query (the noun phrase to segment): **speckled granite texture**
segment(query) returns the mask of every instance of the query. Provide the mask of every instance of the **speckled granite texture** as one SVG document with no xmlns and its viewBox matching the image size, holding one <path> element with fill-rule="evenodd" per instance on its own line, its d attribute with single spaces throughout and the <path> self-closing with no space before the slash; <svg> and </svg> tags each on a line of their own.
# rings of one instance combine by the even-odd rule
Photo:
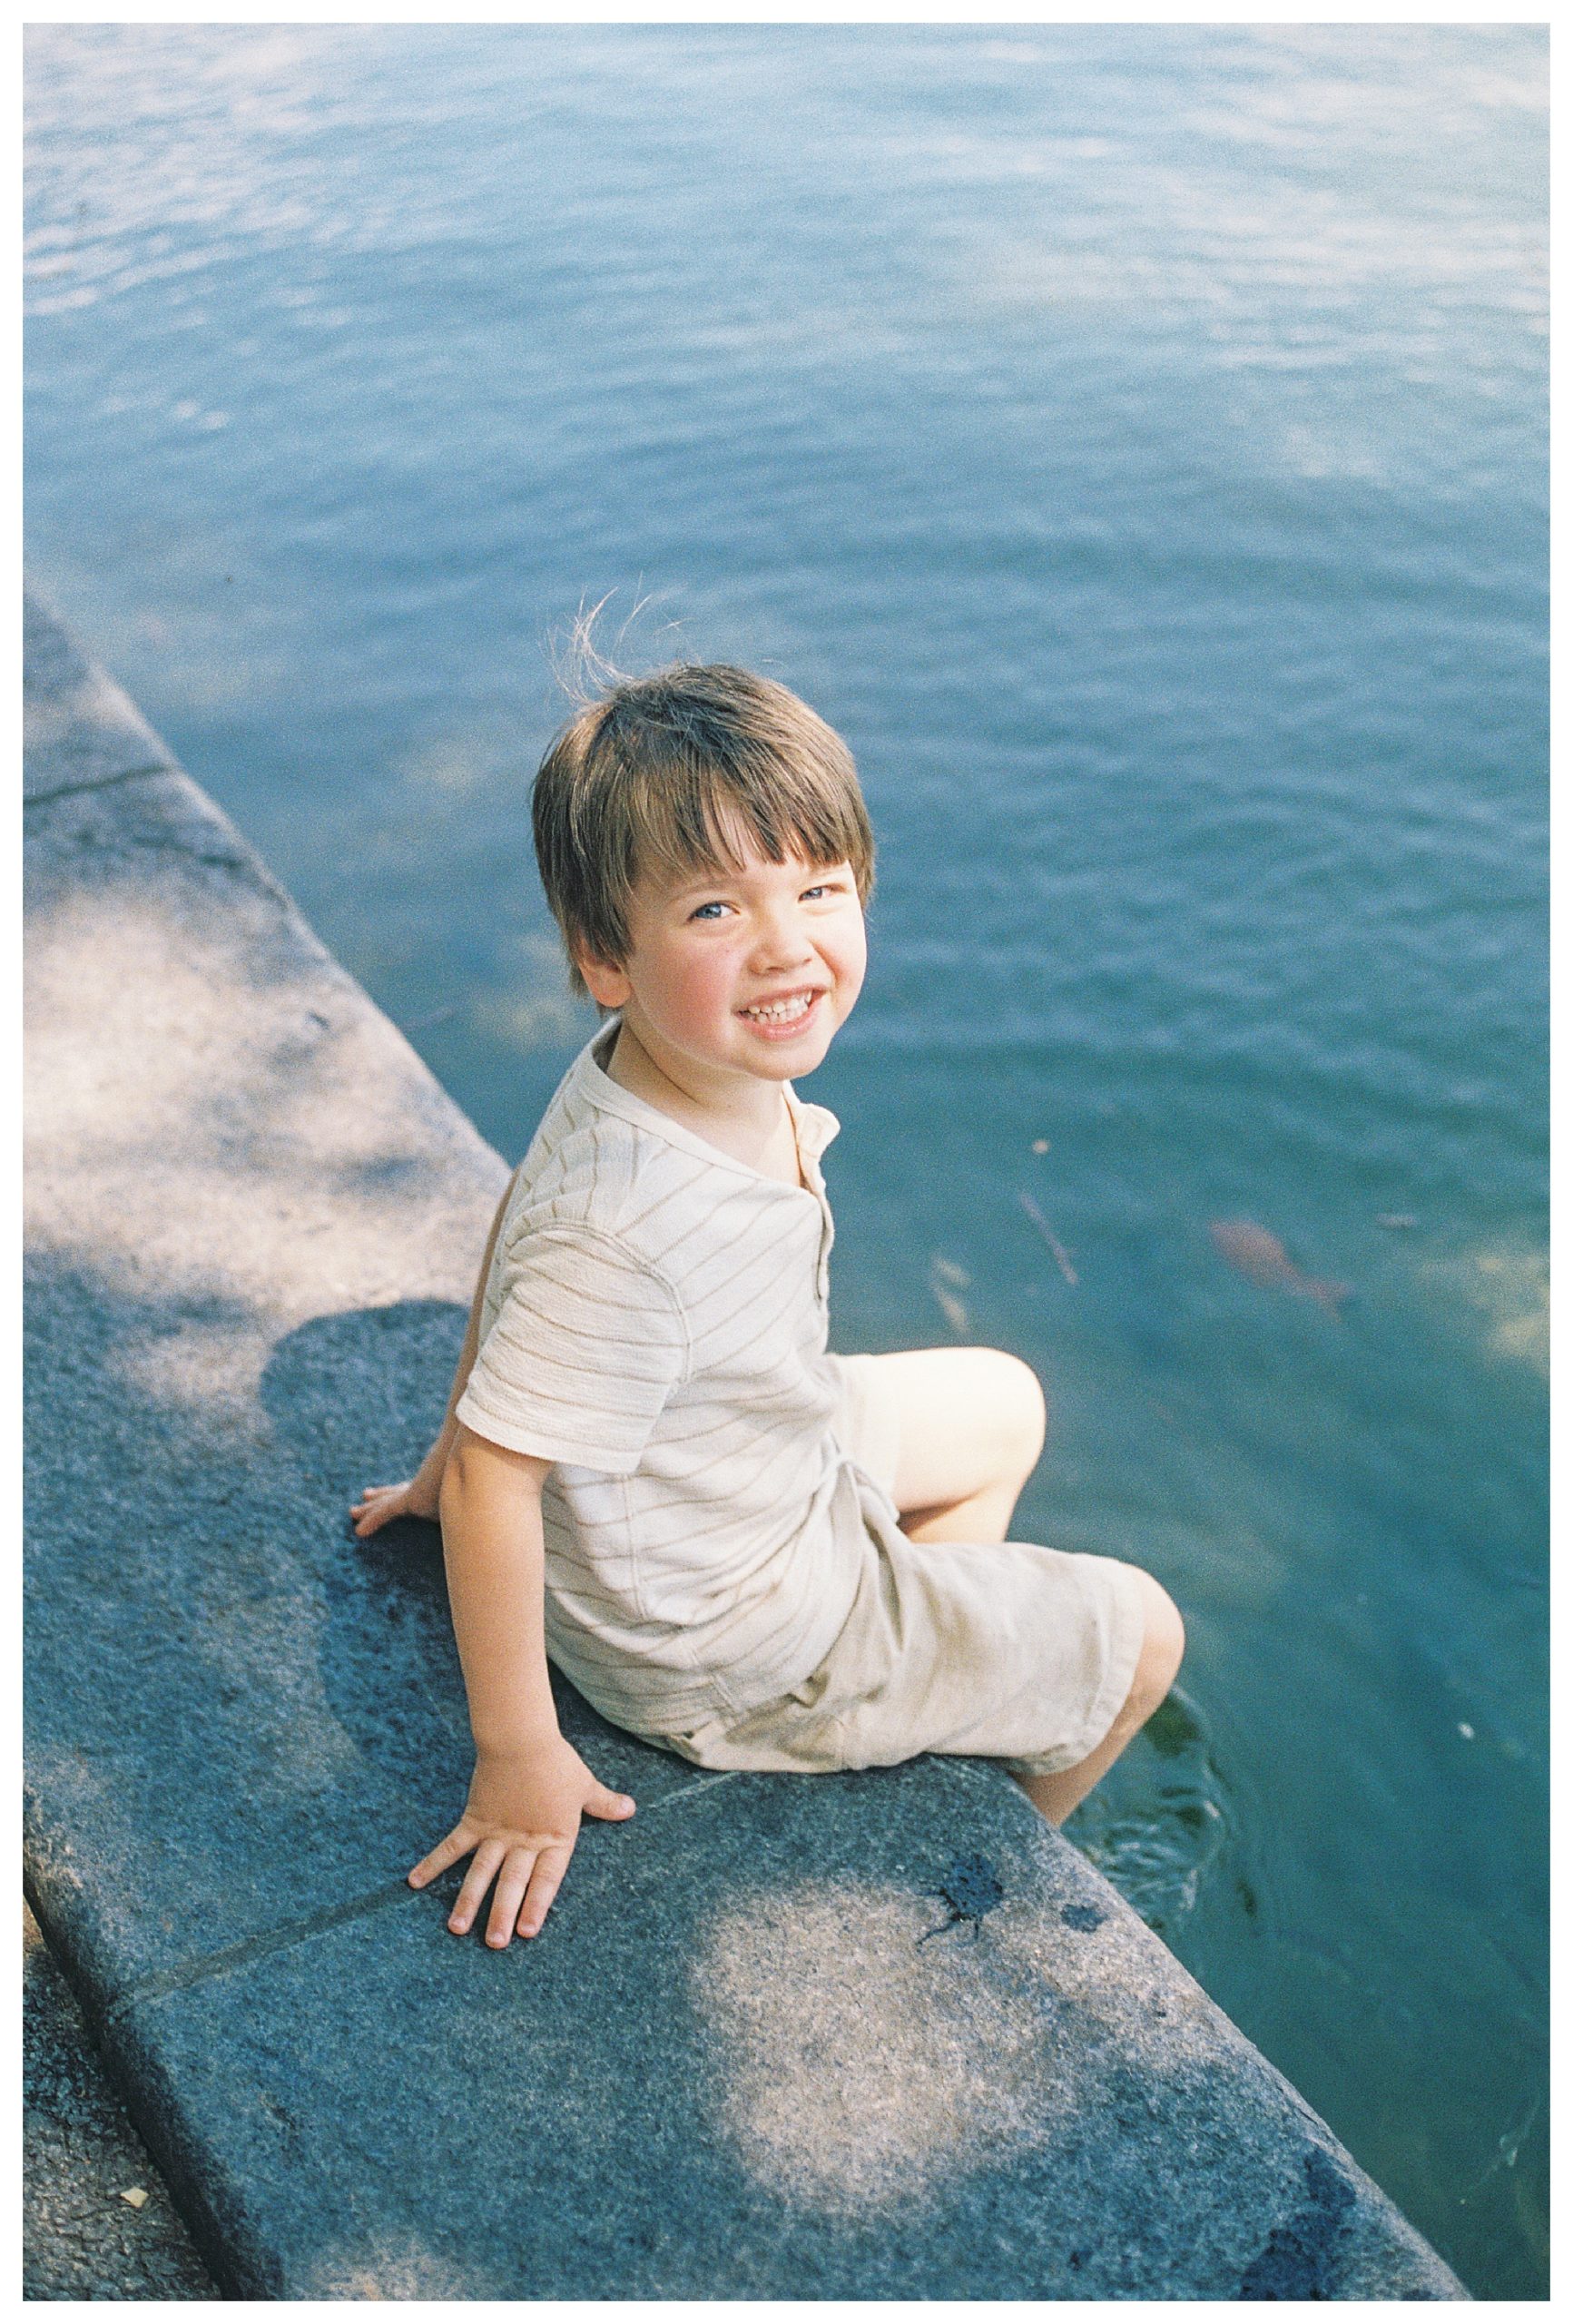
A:
<svg viewBox="0 0 1573 2324">
<path fill-rule="evenodd" d="M 211 2299 L 220 2297 L 161 2176 L 106 2079 L 76 2003 L 24 1905 L 24 2107 L 23 2299 L 29 2300 L 97 2299 Z"/>
<path fill-rule="evenodd" d="M 1083 1859 L 994 1768 L 941 1759 L 842 1777 L 709 1777 L 615 1733 L 564 1688 L 562 1713 L 595 1771 L 640 1802 L 632 1824 L 588 1827 L 545 1935 L 500 1955 L 446 1934 L 440 1896 L 408 1892 L 400 1875 L 452 1817 L 467 1772 L 463 1706 L 433 1530 L 415 1524 L 357 1545 L 343 1513 L 359 1484 L 416 1461 L 441 1409 L 481 1242 L 505 1171 L 405 1042 L 320 944 L 241 838 L 41 607 L 30 618 L 27 1888 L 108 2067 L 213 2277 L 229 2295 L 267 2298 L 1463 2298 L 1462 2289 L 1319 2122 Z M 952 1866 L 986 1858 L 982 1916 L 931 1937 Z"/>
</svg>

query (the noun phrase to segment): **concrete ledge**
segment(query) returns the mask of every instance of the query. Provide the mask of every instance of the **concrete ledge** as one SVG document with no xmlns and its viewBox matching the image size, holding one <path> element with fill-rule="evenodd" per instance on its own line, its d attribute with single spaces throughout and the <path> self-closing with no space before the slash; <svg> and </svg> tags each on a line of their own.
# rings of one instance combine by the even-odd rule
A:
<svg viewBox="0 0 1573 2324">
<path fill-rule="evenodd" d="M 442 1897 L 405 1888 L 403 1870 L 452 1818 L 468 1773 L 463 1698 L 431 1528 L 354 1543 L 342 1513 L 356 1487 L 418 1459 L 447 1392 L 482 1236 L 506 1172 L 397 1032 L 319 943 L 245 843 L 43 608 L 29 614 L 28 1895 L 148 2143 L 220 2284 L 251 2298 L 1463 2298 L 1463 2289 L 1307 2108 L 1087 1864 L 986 1763 L 937 1759 L 837 1778 L 708 1777 L 620 1735 L 562 1685 L 563 1718 L 595 1771 L 640 1802 L 630 1826 L 588 1827 L 545 1936 L 500 1956 L 445 1933 Z M 945 1912 L 930 1893 L 967 1851 L 990 1857 L 1005 1893 L 975 1937 L 961 1928 L 919 1945 Z"/>
<path fill-rule="evenodd" d="M 214 2299 L 219 2295 L 158 2172 L 108 2085 L 74 2000 L 24 1905 L 24 2075 L 23 2298 L 27 2300 L 99 2299 Z"/>
<path fill-rule="evenodd" d="M 28 800 L 173 765 L 172 756 L 123 690 L 96 665 L 86 658 L 48 607 L 29 591 L 25 597 L 25 682 L 26 696 L 26 742 L 24 788 Z"/>
</svg>

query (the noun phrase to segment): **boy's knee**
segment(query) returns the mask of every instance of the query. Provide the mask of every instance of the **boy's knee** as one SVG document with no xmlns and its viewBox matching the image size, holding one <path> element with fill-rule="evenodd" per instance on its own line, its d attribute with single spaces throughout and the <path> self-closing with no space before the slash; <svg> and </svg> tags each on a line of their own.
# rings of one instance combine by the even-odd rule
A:
<svg viewBox="0 0 1573 2324">
<path fill-rule="evenodd" d="M 1025 1480 L 1036 1465 L 1043 1449 L 1047 1427 L 1047 1403 L 1041 1385 L 1032 1368 L 1020 1359 L 1001 1350 L 989 1350 L 994 1370 L 992 1385 L 1006 1465 Z"/>
<path fill-rule="evenodd" d="M 1176 1678 L 1184 1658 L 1185 1636 L 1182 1616 L 1168 1594 L 1150 1575 L 1136 1568 L 1142 1586 L 1145 1610 L 1145 1626 L 1143 1644 L 1131 1691 L 1143 1719 L 1162 1703 Z"/>
<path fill-rule="evenodd" d="M 1145 1623 L 1130 1690 L 1120 1716 L 1120 1732 L 1131 1737 L 1151 1718 L 1180 1672 L 1180 1661 L 1185 1659 L 1185 1623 L 1167 1591 L 1138 1565 L 1131 1568 L 1140 1585 Z"/>
</svg>

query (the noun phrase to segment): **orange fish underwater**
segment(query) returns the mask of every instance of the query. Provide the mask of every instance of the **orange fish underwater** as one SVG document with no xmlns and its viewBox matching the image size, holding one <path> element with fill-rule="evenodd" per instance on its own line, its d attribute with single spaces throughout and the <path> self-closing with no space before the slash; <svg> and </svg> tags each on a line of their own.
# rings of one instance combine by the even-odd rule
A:
<svg viewBox="0 0 1573 2324">
<path fill-rule="evenodd" d="M 1348 1286 L 1306 1276 L 1291 1260 L 1278 1238 L 1255 1222 L 1236 1219 L 1213 1221 L 1209 1229 L 1216 1249 L 1248 1279 L 1262 1287 L 1279 1289 L 1295 1295 L 1312 1298 L 1335 1316 L 1342 1301 L 1349 1296 Z"/>
</svg>

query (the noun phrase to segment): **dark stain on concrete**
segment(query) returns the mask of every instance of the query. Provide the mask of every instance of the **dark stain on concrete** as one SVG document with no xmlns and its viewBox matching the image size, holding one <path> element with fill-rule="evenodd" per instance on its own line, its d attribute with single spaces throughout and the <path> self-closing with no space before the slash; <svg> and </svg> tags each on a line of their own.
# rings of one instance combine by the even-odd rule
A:
<svg viewBox="0 0 1573 2324">
<path fill-rule="evenodd" d="M 1236 2298 L 1245 2300 L 1322 2300 L 1336 2297 L 1346 2216 L 1355 2206 L 1354 2191 L 1342 2171 L 1321 2149 L 1311 2148 L 1303 2158 L 1307 2201 L 1287 2221 L 1273 2230 L 1265 2247 L 1244 2275 Z"/>
<path fill-rule="evenodd" d="M 975 1940 L 981 1932 L 983 1916 L 1003 1900 L 1004 1890 L 991 1862 L 984 1856 L 975 1853 L 957 1857 L 938 1888 L 925 1893 L 939 1896 L 949 1907 L 949 1918 L 916 1940 L 920 1945 L 929 1937 L 963 1924 L 970 1924 Z"/>
</svg>

